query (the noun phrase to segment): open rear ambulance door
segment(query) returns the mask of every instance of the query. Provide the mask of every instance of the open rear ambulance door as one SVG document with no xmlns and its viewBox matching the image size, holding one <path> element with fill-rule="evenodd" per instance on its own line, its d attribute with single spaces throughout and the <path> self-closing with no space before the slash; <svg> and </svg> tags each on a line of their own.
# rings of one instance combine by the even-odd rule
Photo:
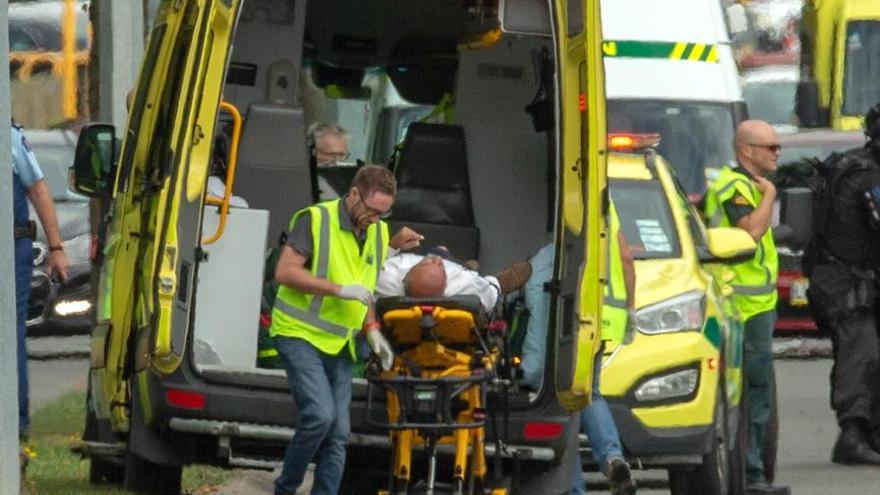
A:
<svg viewBox="0 0 880 495">
<path fill-rule="evenodd" d="M 593 362 L 599 341 L 601 301 L 606 245 L 604 213 L 606 209 L 606 140 L 604 74 L 601 47 L 602 38 L 599 0 L 554 0 L 551 23 L 556 46 L 557 102 L 557 156 L 560 181 L 560 208 L 555 279 L 551 286 L 557 292 L 556 389 L 561 405 L 570 410 L 581 409 L 590 402 Z"/>
<path fill-rule="evenodd" d="M 113 233 L 120 239 L 113 257 L 112 318 L 113 330 L 107 353 L 106 390 L 114 407 L 111 413 L 116 430 L 128 428 L 128 389 L 138 394 L 145 422 L 151 421 L 145 369 L 150 368 L 157 374 L 169 374 L 178 367 L 184 354 L 194 279 L 204 188 L 212 151 L 213 135 L 239 0 L 185 0 L 161 3 L 151 32 L 133 98 L 120 160 L 116 193 L 125 195 L 116 205 Z M 134 376 L 139 386 L 128 386 Z"/>
</svg>

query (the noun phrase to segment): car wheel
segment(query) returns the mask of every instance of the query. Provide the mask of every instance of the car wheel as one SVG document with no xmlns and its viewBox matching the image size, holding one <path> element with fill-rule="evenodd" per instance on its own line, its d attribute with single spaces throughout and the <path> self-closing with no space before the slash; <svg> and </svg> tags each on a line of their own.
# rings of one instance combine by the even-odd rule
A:
<svg viewBox="0 0 880 495">
<path fill-rule="evenodd" d="M 355 495 L 365 493 L 375 493 L 380 489 L 388 489 L 390 466 L 389 460 L 373 451 L 363 448 L 349 447 L 346 456 L 345 469 L 338 493 L 342 495 Z M 401 493 L 406 493 L 405 488 L 402 492 L 395 490 L 390 493 L 394 495 Z"/>
<path fill-rule="evenodd" d="M 772 483 L 775 477 L 779 437 L 779 422 L 778 409 L 777 388 L 775 371 L 775 367 L 771 366 L 768 382 L 769 408 L 769 414 L 768 421 L 765 428 L 765 435 L 764 444 L 762 447 L 762 459 L 766 480 Z"/>
<path fill-rule="evenodd" d="M 140 457 L 128 451 L 125 461 L 125 470 L 124 485 L 127 490 L 158 495 L 179 495 L 181 491 L 181 484 L 182 466 L 178 465 L 173 466 L 156 464 Z"/>
<path fill-rule="evenodd" d="M 729 495 L 741 495 L 745 494 L 746 476 L 745 465 L 749 439 L 748 412 L 748 398 L 743 390 L 738 408 L 737 428 L 730 453 L 729 486 Z"/>
<path fill-rule="evenodd" d="M 89 470 L 89 482 L 94 484 L 101 483 L 121 484 L 124 480 L 125 467 L 122 457 L 89 454 L 90 465 Z M 86 398 L 86 419 L 83 440 L 107 443 L 114 443 L 116 439 L 107 420 L 99 420 L 96 415 L 92 397 L 91 377 L 89 377 Z"/>
<path fill-rule="evenodd" d="M 703 464 L 690 474 L 690 486 L 692 493 L 710 495 L 728 495 L 729 490 L 730 476 L 727 417 L 728 417 L 723 387 L 719 387 L 716 405 L 712 442 L 710 451 L 703 455 Z"/>
</svg>

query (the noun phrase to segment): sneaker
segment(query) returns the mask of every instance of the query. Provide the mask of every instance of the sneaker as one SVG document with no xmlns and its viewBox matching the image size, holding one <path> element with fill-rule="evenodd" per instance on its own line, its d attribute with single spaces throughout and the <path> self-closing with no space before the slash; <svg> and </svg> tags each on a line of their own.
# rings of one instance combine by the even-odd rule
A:
<svg viewBox="0 0 880 495">
<path fill-rule="evenodd" d="M 784 485 L 773 485 L 766 481 L 759 481 L 761 482 L 748 483 L 746 487 L 746 495 L 790 495 L 790 488 Z"/>
<path fill-rule="evenodd" d="M 630 470 L 628 465 L 624 459 L 620 457 L 613 457 L 607 461 L 606 474 L 609 481 L 610 493 L 613 495 L 631 495 L 635 494 L 637 489 L 635 481 L 632 478 Z"/>
<path fill-rule="evenodd" d="M 512 264 L 494 276 L 498 280 L 500 287 L 501 294 L 507 294 L 519 289 L 526 283 L 532 272 L 532 268 L 530 263 L 526 261 L 521 261 Z"/>
</svg>

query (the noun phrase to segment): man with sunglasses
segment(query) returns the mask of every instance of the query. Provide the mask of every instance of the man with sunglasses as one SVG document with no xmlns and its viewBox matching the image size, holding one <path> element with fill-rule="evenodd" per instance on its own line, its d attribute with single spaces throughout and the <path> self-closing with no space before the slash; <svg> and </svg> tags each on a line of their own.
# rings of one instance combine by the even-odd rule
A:
<svg viewBox="0 0 880 495">
<path fill-rule="evenodd" d="M 393 352 L 379 330 L 372 304 L 373 293 L 380 270 L 386 258 L 397 251 L 417 247 L 424 238 L 406 226 L 391 238 L 387 224 L 380 220 L 389 214 L 396 195 L 396 180 L 388 168 L 367 164 L 358 170 L 346 195 L 338 199 L 319 203 L 295 213 L 291 221 L 291 231 L 277 263 L 275 277 L 279 285 L 272 313 L 270 332 L 287 373 L 290 387 L 300 415 L 300 421 L 287 449 L 281 474 L 275 482 L 275 495 L 293 495 L 302 483 L 309 463 L 316 462 L 312 494 L 334 494 L 338 491 L 344 468 L 350 426 L 349 409 L 351 394 L 352 366 L 355 360 L 355 334 L 360 331 L 386 370 L 392 365 Z"/>
<path fill-rule="evenodd" d="M 880 102 L 868 111 L 865 117 L 865 133 L 868 140 L 865 145 L 828 158 L 819 169 L 814 190 L 814 224 L 816 228 L 806 252 L 805 273 L 810 277 L 809 298 L 811 308 L 817 321 L 831 333 L 834 364 L 831 373 L 831 403 L 841 431 L 832 451 L 832 462 L 842 464 L 880 465 L 880 390 L 877 385 L 880 380 L 880 334 L 877 317 L 880 306 L 877 281 L 880 264 Z"/>
<path fill-rule="evenodd" d="M 777 253 L 771 229 L 771 224 L 776 188 L 765 176 L 776 170 L 781 149 L 776 133 L 768 122 L 748 119 L 737 126 L 734 142 L 737 163 L 736 167 L 724 166 L 706 194 L 705 213 L 710 227 L 739 227 L 749 233 L 758 245 L 753 259 L 729 266 L 735 277 L 730 284 L 734 290 L 734 301 L 744 322 L 743 353 L 743 372 L 748 401 L 749 434 L 750 438 L 746 461 L 746 494 L 788 495 L 790 491 L 786 486 L 772 485 L 765 475 L 762 457 L 766 426 L 769 418 L 769 382 L 773 359 L 771 340 L 776 318 L 776 286 L 778 266 Z"/>
</svg>

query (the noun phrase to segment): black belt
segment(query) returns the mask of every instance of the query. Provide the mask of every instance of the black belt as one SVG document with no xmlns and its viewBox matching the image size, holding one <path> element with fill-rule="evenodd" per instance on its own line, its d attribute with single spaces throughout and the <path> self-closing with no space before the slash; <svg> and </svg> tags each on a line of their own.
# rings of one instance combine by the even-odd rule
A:
<svg viewBox="0 0 880 495">
<path fill-rule="evenodd" d="M 18 225 L 14 226 L 14 239 L 22 239 L 27 238 L 32 240 L 36 240 L 37 234 L 36 223 L 30 219 L 25 225 Z"/>
</svg>

